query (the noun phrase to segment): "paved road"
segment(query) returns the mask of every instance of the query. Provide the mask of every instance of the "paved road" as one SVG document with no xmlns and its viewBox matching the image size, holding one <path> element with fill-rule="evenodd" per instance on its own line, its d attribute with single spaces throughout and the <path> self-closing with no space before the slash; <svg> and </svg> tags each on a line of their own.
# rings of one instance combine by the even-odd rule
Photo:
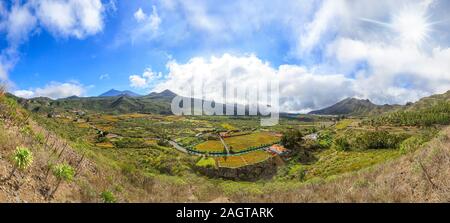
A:
<svg viewBox="0 0 450 223">
<path fill-rule="evenodd" d="M 168 143 L 169 141 L 169 145 L 170 143 L 173 147 L 181 152 L 186 153 L 188 153 L 188 151 L 183 147 L 176 143 L 175 141 L 169 140 Z"/>
</svg>

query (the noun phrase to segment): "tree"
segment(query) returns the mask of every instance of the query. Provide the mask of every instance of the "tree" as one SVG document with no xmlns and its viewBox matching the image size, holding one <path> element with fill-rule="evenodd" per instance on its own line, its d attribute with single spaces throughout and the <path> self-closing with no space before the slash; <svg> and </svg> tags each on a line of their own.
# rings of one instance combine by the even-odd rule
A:
<svg viewBox="0 0 450 223">
<path fill-rule="evenodd" d="M 57 179 L 58 181 L 56 186 L 54 190 L 51 194 L 51 196 L 53 196 L 59 187 L 61 182 L 63 181 L 70 182 L 73 180 L 75 173 L 75 171 L 73 167 L 67 164 L 59 164 L 55 166 L 53 170 L 53 174 Z"/>
<path fill-rule="evenodd" d="M 284 133 L 281 139 L 281 144 L 288 149 L 295 151 L 300 149 L 302 146 L 304 140 L 303 138 L 303 134 L 298 130 L 291 130 Z"/>
<path fill-rule="evenodd" d="M 32 164 L 33 160 L 33 155 L 31 151 L 28 148 L 24 147 L 17 147 L 12 157 L 13 167 L 13 168 L 8 178 L 6 179 L 11 179 L 17 169 L 21 170 L 22 171 L 28 168 Z"/>
</svg>

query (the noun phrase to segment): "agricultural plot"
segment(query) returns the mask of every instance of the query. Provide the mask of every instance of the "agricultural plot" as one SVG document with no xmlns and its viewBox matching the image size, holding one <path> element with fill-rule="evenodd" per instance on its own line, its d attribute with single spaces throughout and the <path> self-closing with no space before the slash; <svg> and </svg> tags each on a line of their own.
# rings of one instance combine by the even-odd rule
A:
<svg viewBox="0 0 450 223">
<path fill-rule="evenodd" d="M 239 152 L 247 149 L 251 147 L 255 147 L 267 144 L 271 144 L 275 143 L 280 140 L 280 137 L 275 135 L 275 134 L 268 132 L 256 132 L 258 133 L 254 133 L 246 135 L 232 137 L 226 138 L 224 140 L 231 149 L 231 150 L 235 152 Z"/>
<path fill-rule="evenodd" d="M 222 152 L 224 151 L 224 147 L 222 143 L 218 140 L 208 140 L 208 141 L 201 143 L 195 146 L 194 149 L 198 151 L 205 152 Z"/>
<path fill-rule="evenodd" d="M 221 157 L 215 158 L 219 167 L 228 168 L 239 168 L 244 166 L 256 164 L 265 161 L 271 157 L 272 157 L 270 154 L 265 151 L 256 151 L 236 156 Z"/>
<path fill-rule="evenodd" d="M 268 132 L 256 132 L 251 134 L 235 136 L 229 137 L 224 139 L 225 142 L 233 152 L 240 152 L 248 149 L 252 147 L 256 147 L 267 144 L 272 144 L 280 140 L 280 137 L 272 133 Z M 218 140 L 209 140 L 199 144 L 194 147 L 195 150 L 203 152 L 223 152 L 224 148 L 223 144 Z"/>
</svg>

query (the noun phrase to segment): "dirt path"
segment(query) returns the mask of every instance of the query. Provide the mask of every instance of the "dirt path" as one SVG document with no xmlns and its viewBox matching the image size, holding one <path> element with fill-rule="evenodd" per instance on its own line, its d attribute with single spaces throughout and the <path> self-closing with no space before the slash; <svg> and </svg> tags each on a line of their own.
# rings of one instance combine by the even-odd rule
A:
<svg viewBox="0 0 450 223">
<path fill-rule="evenodd" d="M 226 150 L 228 155 L 230 154 L 230 151 L 228 146 L 220 135 L 219 134 L 219 138 L 221 142 Z"/>
</svg>

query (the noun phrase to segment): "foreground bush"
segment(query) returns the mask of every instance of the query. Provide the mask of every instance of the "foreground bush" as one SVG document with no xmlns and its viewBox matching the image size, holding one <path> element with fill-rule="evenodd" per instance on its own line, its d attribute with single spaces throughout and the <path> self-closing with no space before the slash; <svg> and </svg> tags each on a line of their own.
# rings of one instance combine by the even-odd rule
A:
<svg viewBox="0 0 450 223">
<path fill-rule="evenodd" d="M 62 181 L 69 182 L 70 182 L 73 180 L 75 173 L 75 171 L 72 166 L 71 166 L 67 164 L 59 164 L 55 166 L 53 170 L 53 174 L 56 178 L 58 180 L 55 188 L 51 195 L 52 196 L 55 194 L 59 187 Z"/>
<path fill-rule="evenodd" d="M 13 167 L 13 168 L 8 178 L 6 179 L 11 179 L 17 169 L 22 171 L 30 167 L 33 161 L 33 155 L 31 151 L 28 148 L 24 147 L 17 147 L 12 157 Z"/>
</svg>

